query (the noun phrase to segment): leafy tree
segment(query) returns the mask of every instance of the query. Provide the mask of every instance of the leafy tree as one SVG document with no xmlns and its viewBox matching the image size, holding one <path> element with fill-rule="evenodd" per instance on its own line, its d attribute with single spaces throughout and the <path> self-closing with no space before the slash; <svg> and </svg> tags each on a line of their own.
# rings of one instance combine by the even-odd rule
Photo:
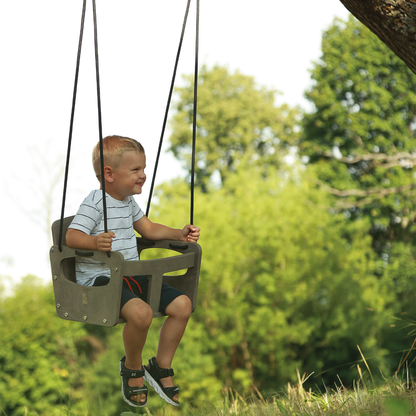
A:
<svg viewBox="0 0 416 416">
<path fill-rule="evenodd" d="M 197 308 L 191 320 L 202 326 L 199 341 L 215 364 L 218 379 L 226 386 L 245 393 L 255 386 L 262 391 L 274 392 L 289 381 L 296 382 L 296 370 L 319 373 L 325 371 L 324 377 L 327 382 L 336 381 L 336 374 L 340 374 L 346 384 L 358 375 L 351 369 L 349 364 L 361 358 L 356 346 L 358 343 L 366 354 L 373 356 L 384 352 L 379 346 L 380 329 L 387 317 L 386 304 L 391 298 L 385 281 L 375 278 L 373 271 L 378 265 L 373 255 L 366 219 L 349 224 L 342 216 L 329 214 L 327 194 L 315 189 L 296 175 L 287 180 L 288 170 L 284 175 L 271 168 L 265 178 L 261 168 L 242 169 L 241 165 L 221 189 L 197 196 L 196 223 L 202 227 L 201 245 L 203 249 L 203 257 Z M 164 185 L 157 214 L 159 222 L 169 223 L 182 222 L 182 207 L 185 203 L 187 191 L 181 183 Z M 382 355 L 377 357 L 376 364 L 387 371 Z"/>
<path fill-rule="evenodd" d="M 296 174 L 288 180 L 289 171 L 283 172 L 270 169 L 267 177 L 260 167 L 251 170 L 238 169 L 221 189 L 206 194 L 199 192 L 197 196 L 196 219 L 204 231 L 201 241 L 204 253 L 197 310 L 191 320 L 174 361 L 175 377 L 184 401 L 214 401 L 224 385 L 245 394 L 256 385 L 262 392 L 274 392 L 288 381 L 296 381 L 296 370 L 319 373 L 325 370 L 324 378 L 329 383 L 339 373 L 346 384 L 356 376 L 348 364 L 361 358 L 355 348 L 358 343 L 368 357 L 383 353 L 379 340 L 380 327 L 386 322 L 386 303 L 390 298 L 385 281 L 374 278 L 372 271 L 375 267 L 365 221 L 347 222 L 340 215 L 329 215 L 326 194 L 311 187 Z M 73 415 L 90 413 L 112 416 L 127 409 L 121 397 L 117 364 L 122 354 L 121 326 L 109 329 L 60 320 L 55 315 L 51 290 L 40 286 L 32 277 L 17 288 L 14 295 L 1 301 L 0 314 L 0 332 L 3 338 L 0 353 L 0 401 L 2 410 L 9 416 L 23 415 L 25 407 L 40 415 L 53 415 L 68 409 Z M 157 220 L 177 227 L 186 221 L 188 213 L 188 188 L 184 183 L 170 183 L 163 187 L 163 197 L 156 209 Z M 145 360 L 156 352 L 158 330 L 163 320 L 156 320 L 152 326 L 144 355 Z M 149 402 L 149 410 L 153 412 L 164 404 L 159 400 Z M 382 356 L 375 362 L 386 371 L 386 366 Z"/>
<path fill-rule="evenodd" d="M 299 117 L 299 111 L 284 104 L 279 107 L 275 105 L 277 91 L 257 86 L 253 77 L 244 75 L 237 71 L 231 75 L 226 67 L 214 66 L 211 70 L 204 66 L 200 71 L 198 91 L 197 140 L 197 152 L 196 183 L 205 191 L 213 173 L 218 172 L 223 183 L 243 159 L 249 166 L 257 163 L 279 165 L 287 149 L 294 141 L 297 136 L 296 129 Z M 178 159 L 186 162 L 186 166 L 190 166 L 193 107 L 193 76 L 184 76 L 185 86 L 177 89 L 178 101 L 175 105 L 176 112 L 172 121 L 171 150 Z"/>
<path fill-rule="evenodd" d="M 41 416 L 50 416 L 66 414 L 77 415 L 94 414 L 104 416 L 118 415 L 123 411 L 132 410 L 125 403 L 120 392 L 120 378 L 118 370 L 118 362 L 124 354 L 122 339 L 122 324 L 112 329 L 62 320 L 57 317 L 54 308 L 52 288 L 43 286 L 40 280 L 33 276 L 27 276 L 15 289 L 11 296 L 0 298 L 0 335 L 2 343 L 0 349 L 0 413 L 9 416 L 22 416 L 26 414 L 35 414 Z M 181 396 L 183 400 L 215 400 L 220 394 L 222 386 L 215 376 L 215 368 L 212 357 L 205 354 L 205 347 L 200 341 L 201 333 L 205 329 L 199 324 L 191 322 L 187 343 L 183 343 L 177 352 L 175 364 L 175 380 L 181 387 Z M 144 353 L 144 360 L 156 354 L 159 330 L 163 320 L 158 319 L 153 322 Z M 152 411 L 162 407 L 164 402 L 155 399 L 149 403 L 148 408 Z"/>
<path fill-rule="evenodd" d="M 1 336 L 0 359 L 0 407 L 2 414 L 9 416 L 18 416 L 26 414 L 25 409 L 31 414 L 46 415 L 54 415 L 67 408 L 68 404 L 76 398 L 82 390 L 79 370 L 85 363 L 85 355 L 82 359 L 82 345 L 88 334 L 83 326 L 76 325 L 60 320 L 55 314 L 53 296 L 51 290 L 42 286 L 36 277 L 28 275 L 15 290 L 14 295 L 0 300 L 0 332 Z"/>
<path fill-rule="evenodd" d="M 338 196 L 337 207 L 347 212 L 353 219 L 367 217 L 371 222 L 375 248 L 379 251 L 389 251 L 386 242 L 398 239 L 409 241 L 414 230 L 413 221 L 416 215 L 414 172 L 413 168 L 416 164 L 415 148 L 416 108 L 416 77 L 396 55 L 375 37 L 368 29 L 351 17 L 346 23 L 336 19 L 331 27 L 324 33 L 322 43 L 322 57 L 314 65 L 312 72 L 313 86 L 306 95 L 314 106 L 314 111 L 304 117 L 304 134 L 300 144 L 301 155 L 309 157 L 309 163 L 315 165 L 315 174 L 325 189 Z"/>
<path fill-rule="evenodd" d="M 330 29 L 324 33 L 322 43 L 322 57 L 314 65 L 312 76 L 314 84 L 306 96 L 314 106 L 314 111 L 304 117 L 304 134 L 300 144 L 301 154 L 308 157 L 310 172 L 317 176 L 319 185 L 337 198 L 331 203 L 354 221 L 369 221 L 373 248 L 381 257 L 373 271 L 389 286 L 391 316 L 384 322 L 380 336 L 380 347 L 390 352 L 385 359 L 391 375 L 399 366 L 401 353 L 410 347 L 411 321 L 416 312 L 411 299 L 414 293 L 412 266 L 414 262 L 415 198 L 414 169 L 416 163 L 415 150 L 416 108 L 416 77 L 399 58 L 363 26 L 352 17 L 346 22 L 336 20 Z"/>
<path fill-rule="evenodd" d="M 389 254 L 388 266 L 385 272 L 385 277 L 389 284 L 389 290 L 394 296 L 394 301 L 391 306 L 392 311 L 392 315 L 384 327 L 382 336 L 384 348 L 391 352 L 386 358 L 388 361 L 388 365 L 393 371 L 397 371 L 408 353 L 411 349 L 416 336 L 415 330 L 416 318 L 416 307 L 415 303 L 416 293 L 416 250 L 414 245 L 408 244 L 401 242 L 396 242 L 392 247 Z M 406 372 L 406 366 L 402 365 L 401 370 Z M 414 371 L 412 366 L 410 366 L 410 371 L 414 376 Z"/>
</svg>

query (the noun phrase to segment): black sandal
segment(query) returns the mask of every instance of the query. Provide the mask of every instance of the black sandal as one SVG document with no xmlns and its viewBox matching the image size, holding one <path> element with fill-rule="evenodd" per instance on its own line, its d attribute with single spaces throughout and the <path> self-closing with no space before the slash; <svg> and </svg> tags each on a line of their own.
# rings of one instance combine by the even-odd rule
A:
<svg viewBox="0 0 416 416">
<path fill-rule="evenodd" d="M 122 394 L 125 402 L 134 407 L 143 407 L 147 405 L 148 399 L 148 389 L 146 386 L 140 387 L 132 387 L 128 385 L 128 380 L 131 378 L 137 378 L 144 377 L 145 373 L 143 369 L 134 371 L 126 368 L 124 363 L 126 358 L 125 355 L 120 361 L 119 368 L 121 377 L 122 385 Z M 141 394 L 145 394 L 146 398 L 144 402 L 131 400 L 130 397 L 133 396 L 140 396 Z"/>
<path fill-rule="evenodd" d="M 149 369 L 145 366 L 143 367 L 145 372 L 144 379 L 159 395 L 163 399 L 168 403 L 174 406 L 178 406 L 180 405 L 179 401 L 174 401 L 173 398 L 174 396 L 179 394 L 179 388 L 175 386 L 173 387 L 163 387 L 159 380 L 166 377 L 174 376 L 174 372 L 173 369 L 166 369 L 160 368 L 156 362 L 155 356 L 149 360 Z"/>
</svg>

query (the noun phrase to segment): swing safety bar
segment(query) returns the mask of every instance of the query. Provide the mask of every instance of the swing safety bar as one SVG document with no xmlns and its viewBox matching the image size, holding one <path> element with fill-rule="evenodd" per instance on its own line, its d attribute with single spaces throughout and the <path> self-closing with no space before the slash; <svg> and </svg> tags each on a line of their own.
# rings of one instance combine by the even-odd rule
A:
<svg viewBox="0 0 416 416">
<path fill-rule="evenodd" d="M 68 247 L 64 237 L 60 251 L 58 244 L 61 220 L 53 222 L 52 231 L 54 245 L 50 249 L 50 254 L 56 311 L 59 317 L 63 319 L 110 327 L 125 322 L 120 316 L 121 293 L 123 284 L 123 276 L 130 276 L 145 275 L 149 276 L 149 286 L 147 302 L 152 308 L 154 317 L 164 316 L 159 311 L 159 306 L 162 283 L 177 288 L 190 298 L 192 302 L 192 311 L 195 311 L 202 251 L 197 243 L 182 242 L 166 240 L 154 241 L 141 238 L 137 238 L 137 245 L 139 257 L 144 249 L 167 249 L 175 252 L 175 256 L 150 260 L 126 261 L 120 252 L 110 252 L 110 256 L 97 250 L 85 251 Z M 89 257 L 104 263 L 109 267 L 111 274 L 109 283 L 104 286 L 85 286 L 76 283 L 75 272 L 75 257 Z M 73 217 L 65 217 L 63 227 L 65 232 L 72 221 Z M 164 274 L 187 269 L 184 274 L 173 276 Z"/>
</svg>

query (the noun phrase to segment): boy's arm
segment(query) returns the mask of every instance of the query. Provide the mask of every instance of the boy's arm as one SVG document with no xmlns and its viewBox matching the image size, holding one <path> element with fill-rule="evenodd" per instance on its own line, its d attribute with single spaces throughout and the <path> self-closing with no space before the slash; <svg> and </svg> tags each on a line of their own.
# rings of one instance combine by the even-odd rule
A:
<svg viewBox="0 0 416 416">
<path fill-rule="evenodd" d="M 199 238 L 200 234 L 200 228 L 192 225 L 186 225 L 182 230 L 178 229 L 174 229 L 161 224 L 154 223 L 149 220 L 145 215 L 138 220 L 133 223 L 134 229 L 143 237 L 152 240 L 161 240 L 165 239 L 170 240 L 197 242 Z"/>
<path fill-rule="evenodd" d="M 92 236 L 85 233 L 81 231 L 75 229 L 69 228 L 66 234 L 66 243 L 69 247 L 78 249 L 93 250 L 97 250 L 101 251 L 106 252 L 111 250 L 112 239 L 115 238 L 115 234 L 113 232 L 103 233 L 96 236 Z"/>
</svg>

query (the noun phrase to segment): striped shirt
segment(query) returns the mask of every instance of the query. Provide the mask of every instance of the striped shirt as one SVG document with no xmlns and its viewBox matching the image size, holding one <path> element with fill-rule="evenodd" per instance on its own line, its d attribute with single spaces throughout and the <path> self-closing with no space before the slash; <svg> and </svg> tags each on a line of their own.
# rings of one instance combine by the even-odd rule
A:
<svg viewBox="0 0 416 416">
<path fill-rule="evenodd" d="M 112 251 L 120 252 L 124 256 L 124 260 L 129 261 L 139 260 L 133 223 L 141 218 L 144 214 L 132 196 L 127 197 L 122 201 L 116 200 L 106 193 L 107 217 L 107 225 L 108 231 L 114 232 L 116 236 L 112 241 Z M 104 232 L 104 219 L 102 199 L 102 190 L 94 190 L 85 198 L 73 220 L 69 227 L 83 232 L 89 235 L 96 236 Z M 93 285 L 97 276 L 106 276 L 110 277 L 111 273 L 109 267 L 105 264 L 87 257 L 76 257 L 76 277 L 77 283 L 89 286 Z"/>
</svg>

